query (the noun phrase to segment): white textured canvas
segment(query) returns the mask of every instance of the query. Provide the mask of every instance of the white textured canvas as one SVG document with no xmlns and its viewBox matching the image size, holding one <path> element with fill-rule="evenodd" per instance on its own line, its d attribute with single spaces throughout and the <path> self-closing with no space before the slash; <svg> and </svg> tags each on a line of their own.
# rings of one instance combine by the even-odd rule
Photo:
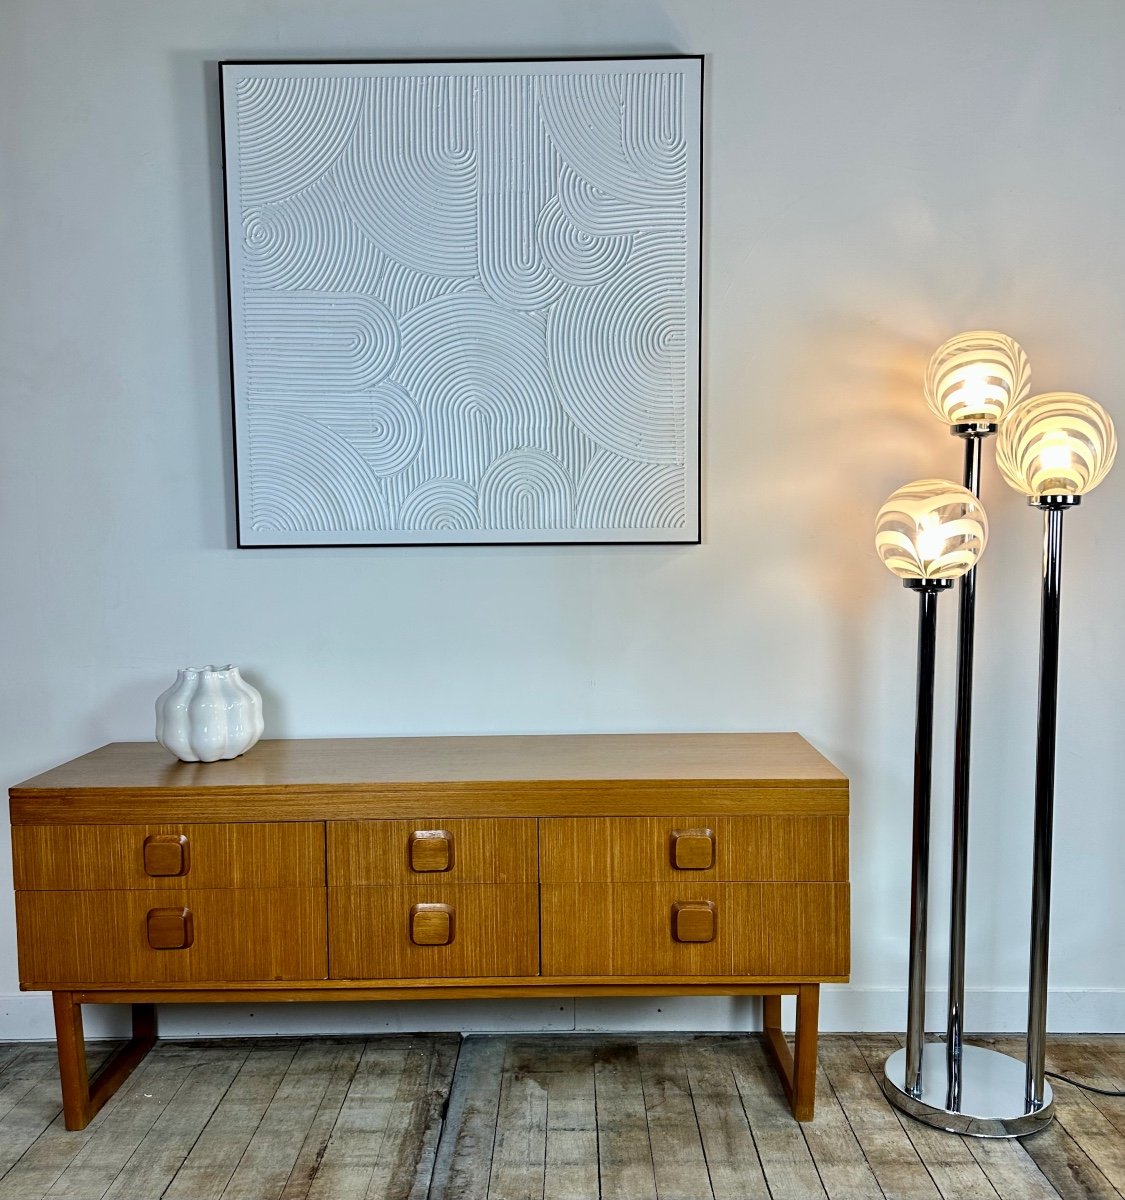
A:
<svg viewBox="0 0 1125 1200">
<path fill-rule="evenodd" d="M 699 539 L 699 323 L 701 59 L 666 58 L 469 63 L 227 63 L 222 66 L 239 532 L 242 546 L 541 542 L 693 542 Z"/>
</svg>

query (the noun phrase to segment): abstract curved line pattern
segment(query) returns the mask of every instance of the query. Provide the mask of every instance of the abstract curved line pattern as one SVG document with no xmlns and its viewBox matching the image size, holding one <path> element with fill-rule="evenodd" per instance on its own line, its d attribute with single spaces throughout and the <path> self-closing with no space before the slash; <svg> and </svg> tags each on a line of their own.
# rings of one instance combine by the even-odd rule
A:
<svg viewBox="0 0 1125 1200">
<path fill-rule="evenodd" d="M 683 126 L 682 76 L 670 74 L 645 76 L 634 75 L 622 77 L 622 144 L 630 166 L 656 189 L 681 190 L 686 182 L 687 149 Z"/>
<path fill-rule="evenodd" d="M 377 475 L 388 475 L 403 471 L 415 458 L 421 449 L 423 432 L 422 416 L 417 406 L 404 388 L 392 383 L 386 383 L 373 391 L 365 412 L 366 428 L 352 433 L 349 442 L 358 449 Z"/>
<path fill-rule="evenodd" d="M 594 236 L 574 224 L 564 212 L 556 195 L 540 211 L 536 229 L 536 237 L 545 258 L 561 281 L 577 286 L 589 286 L 610 281 L 628 260 L 633 245 L 629 236 Z"/>
<path fill-rule="evenodd" d="M 480 509 L 483 527 L 508 530 L 565 529 L 573 525 L 574 488 L 573 481 L 563 465 L 556 459 L 542 452 L 522 449 L 513 451 L 496 460 L 485 475 L 480 488 Z"/>
<path fill-rule="evenodd" d="M 294 400 L 277 396 L 272 400 L 285 405 L 285 411 L 317 423 L 344 440 L 361 455 L 373 472 L 381 477 L 395 475 L 405 470 L 415 459 L 421 450 L 424 430 L 421 413 L 409 394 L 398 385 L 385 382 L 365 393 L 301 397 Z"/>
<path fill-rule="evenodd" d="M 388 509 L 378 489 L 378 484 L 363 458 L 345 441 L 316 422 L 274 407 L 254 406 L 250 410 L 251 440 L 251 488 L 250 507 L 254 529 L 294 532 L 385 530 L 390 525 Z"/>
<path fill-rule="evenodd" d="M 458 280 L 421 272 L 388 258 L 383 258 L 381 271 L 377 282 L 374 287 L 374 293 L 399 320 L 408 313 L 440 295 L 475 289 L 476 285 L 470 280 Z"/>
<path fill-rule="evenodd" d="M 238 490 L 243 544 L 435 542 L 696 540 L 698 523 L 699 62 L 669 59 L 489 64 L 225 64 L 228 209 L 237 460 L 248 481 Z"/>
<path fill-rule="evenodd" d="M 369 292 L 379 274 L 382 259 L 377 247 L 365 236 L 340 203 L 334 189 L 322 180 L 286 200 L 247 208 L 243 214 L 243 246 L 245 257 L 245 284 L 250 289 Z"/>
<path fill-rule="evenodd" d="M 540 109 L 561 159 L 592 188 L 618 200 L 646 208 L 660 208 L 674 191 L 686 168 L 686 143 L 673 115 L 663 116 L 655 106 L 670 98 L 671 81 L 664 82 L 665 97 L 661 97 L 661 75 L 636 76 L 583 74 L 550 76 L 540 79 Z"/>
<path fill-rule="evenodd" d="M 252 291 L 246 293 L 244 330 L 247 350 L 247 383 L 251 391 L 286 393 L 320 390 L 357 391 L 382 380 L 397 358 L 399 330 L 390 312 L 374 297 L 303 292 Z"/>
<path fill-rule="evenodd" d="M 333 77 L 269 77 L 240 79 L 237 88 L 240 197 L 243 205 L 274 203 L 287 198 L 323 176 L 351 141 L 368 81 L 360 78 Z"/>
<path fill-rule="evenodd" d="M 581 526 L 631 529 L 680 529 L 687 523 L 683 474 L 674 467 L 636 462 L 605 452 L 595 459 L 581 478 L 576 501 L 576 521 Z"/>
<path fill-rule="evenodd" d="M 480 157 L 479 252 L 479 279 L 494 300 L 520 309 L 539 309 L 550 303 L 564 287 L 564 282 L 549 268 L 535 236 L 536 218 L 553 193 L 546 134 L 535 108 L 535 79 L 511 77 L 494 80 L 494 87 L 480 99 L 481 142 L 490 146 L 493 152 Z"/>
<path fill-rule="evenodd" d="M 468 485 L 454 479 L 435 479 L 419 486 L 403 503 L 399 516 L 400 528 L 412 530 L 472 530 L 480 527 L 476 492 Z"/>
<path fill-rule="evenodd" d="M 395 378 L 410 392 L 423 412 L 428 434 L 424 451 L 426 466 L 438 475 L 478 481 L 489 463 L 506 450 L 547 439 L 566 416 L 554 395 L 548 375 L 541 320 L 502 307 L 481 294 L 459 293 L 438 298 L 409 314 L 402 322 L 402 350 Z"/>
<path fill-rule="evenodd" d="M 570 291 L 550 312 L 547 334 L 548 355 L 558 394 L 570 416 L 594 442 L 629 459 L 683 465 L 685 454 L 682 387 L 686 345 L 686 311 L 683 296 L 682 247 L 672 238 L 646 236 L 638 238 L 638 252 L 621 273 L 601 287 Z"/>
<path fill-rule="evenodd" d="M 417 270 L 442 276 L 475 277 L 477 270 L 477 209 L 478 171 L 472 78 L 431 77 L 372 79 L 355 135 L 348 143 L 332 176 L 343 200 L 362 229 L 387 255 Z"/>
</svg>

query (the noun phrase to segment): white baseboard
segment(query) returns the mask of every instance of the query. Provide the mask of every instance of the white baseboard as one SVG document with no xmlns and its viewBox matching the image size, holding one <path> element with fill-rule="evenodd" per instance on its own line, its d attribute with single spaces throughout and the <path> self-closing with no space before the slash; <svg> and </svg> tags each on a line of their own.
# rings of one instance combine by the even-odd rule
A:
<svg viewBox="0 0 1125 1200">
<path fill-rule="evenodd" d="M 297 1035 L 449 1030 L 467 1032 L 602 1030 L 738 1030 L 760 1028 L 760 1000 L 744 998 L 644 997 L 638 998 L 387 1002 L 229 1005 L 213 1004 L 162 1006 L 160 1014 L 161 1035 L 179 1038 L 237 1036 Z M 900 1032 L 905 1025 L 906 989 L 841 985 L 821 989 L 820 1028 L 825 1032 Z M 1125 1033 L 1125 990 L 1118 989 L 1051 990 L 1048 1011 L 1050 1033 Z M 976 989 L 966 993 L 966 1024 L 969 1032 L 1022 1033 L 1026 1023 L 1026 994 L 1020 989 Z M 51 1040 L 53 1027 L 49 994 L 0 994 L 0 1040 Z M 88 1006 L 85 1029 L 89 1038 L 125 1036 L 129 1011 L 122 1006 Z M 944 992 L 934 991 L 927 995 L 927 1029 L 938 1033 L 944 1029 Z M 792 1001 L 784 1009 L 791 1024 Z"/>
<path fill-rule="evenodd" d="M 826 986 L 821 990 L 820 1025 L 822 1030 L 845 1032 L 904 1031 L 906 1018 L 906 988 L 870 988 L 850 986 Z M 1048 1006 L 1048 1031 L 1054 1033 L 1125 1033 L 1125 989 L 1050 989 Z M 1014 989 L 967 989 L 965 999 L 965 1025 L 968 1033 L 1024 1033 L 1027 1025 L 1027 990 Z M 946 994 L 944 990 L 928 990 L 926 1002 L 926 1029 L 933 1032 L 944 1032 L 946 1023 Z"/>
</svg>

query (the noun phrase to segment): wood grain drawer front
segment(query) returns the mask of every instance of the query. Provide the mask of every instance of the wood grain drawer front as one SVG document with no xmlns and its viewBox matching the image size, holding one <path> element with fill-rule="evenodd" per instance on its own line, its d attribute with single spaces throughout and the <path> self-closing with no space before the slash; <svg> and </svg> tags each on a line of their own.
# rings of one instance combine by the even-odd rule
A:
<svg viewBox="0 0 1125 1200">
<path fill-rule="evenodd" d="M 426 889 L 402 886 L 331 887 L 329 891 L 330 966 L 333 979 L 506 977 L 538 975 L 538 892 L 534 884 L 457 884 L 433 881 Z"/>
<path fill-rule="evenodd" d="M 323 886 L 325 879 L 323 822 L 278 822 L 272 823 L 97 825 L 20 825 L 12 827 L 15 885 L 18 890 L 118 890 L 252 888 Z"/>
<path fill-rule="evenodd" d="M 379 821 L 331 822 L 327 823 L 329 883 L 340 885 L 364 885 L 383 884 L 425 887 L 439 878 L 445 882 L 511 884 L 537 881 L 537 822 L 533 819 L 458 819 L 425 818 L 411 821 Z"/>
<path fill-rule="evenodd" d="M 281 888 L 261 890 L 224 889 L 164 890 L 17 892 L 16 899 L 20 976 L 23 986 L 82 986 L 103 983 L 191 983 L 322 979 L 327 976 L 325 903 L 323 888 Z"/>
<path fill-rule="evenodd" d="M 543 976 L 737 976 L 763 979 L 840 978 L 849 972 L 849 888 L 845 883 L 688 883 L 546 884 L 541 888 L 542 968 Z"/>
<path fill-rule="evenodd" d="M 739 816 L 701 815 L 697 813 L 673 817 L 544 818 L 540 822 L 541 879 L 546 883 L 706 880 L 711 881 L 846 881 L 848 877 L 848 817 L 783 815 Z"/>
</svg>

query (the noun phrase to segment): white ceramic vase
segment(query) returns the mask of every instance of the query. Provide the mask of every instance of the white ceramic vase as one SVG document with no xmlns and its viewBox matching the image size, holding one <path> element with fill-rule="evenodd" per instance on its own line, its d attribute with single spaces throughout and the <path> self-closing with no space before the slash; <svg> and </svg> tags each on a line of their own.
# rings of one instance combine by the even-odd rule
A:
<svg viewBox="0 0 1125 1200">
<path fill-rule="evenodd" d="M 183 762 L 209 762 L 239 757 L 260 739 L 264 728 L 260 693 L 242 679 L 237 666 L 228 665 L 180 669 L 174 684 L 156 700 L 156 739 Z"/>
</svg>

